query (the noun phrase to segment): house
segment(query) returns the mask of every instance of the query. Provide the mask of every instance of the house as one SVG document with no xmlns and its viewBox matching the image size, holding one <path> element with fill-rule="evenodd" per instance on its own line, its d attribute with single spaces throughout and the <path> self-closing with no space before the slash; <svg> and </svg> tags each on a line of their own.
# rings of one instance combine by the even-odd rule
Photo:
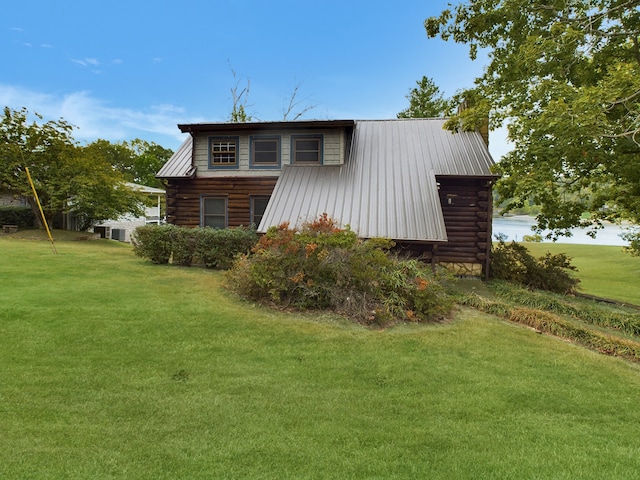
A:
<svg viewBox="0 0 640 480">
<path fill-rule="evenodd" d="M 165 194 L 164 190 L 128 182 L 125 185 L 134 190 L 139 191 L 145 194 L 149 197 L 150 201 L 149 205 L 145 206 L 144 215 L 139 216 L 125 215 L 119 218 L 104 221 L 98 224 L 93 227 L 93 232 L 99 234 L 100 238 L 107 238 L 126 242 L 130 242 L 131 233 L 139 226 L 150 224 L 160 224 L 162 220 L 161 211 L 162 200 Z M 18 194 L 0 193 L 0 207 L 29 207 L 27 197 Z M 56 218 L 53 227 L 68 230 L 79 230 L 79 223 L 74 213 L 65 213 Z"/>
<path fill-rule="evenodd" d="M 477 132 L 453 133 L 444 129 L 445 119 L 350 120 L 238 123 L 203 123 L 178 125 L 181 131 L 191 135 L 156 175 L 167 182 L 167 222 L 188 227 L 207 226 L 220 228 L 256 224 L 260 233 L 287 220 L 292 226 L 315 219 L 325 212 L 343 226 L 348 225 L 363 238 L 384 237 L 394 239 L 399 247 L 430 261 L 454 267 L 458 273 L 478 276 L 487 271 L 491 244 L 492 186 L 497 177 L 489 171 L 493 163 L 483 136 Z"/>
<path fill-rule="evenodd" d="M 94 226 L 92 231 L 99 234 L 101 238 L 107 238 L 130 243 L 131 235 L 138 226 L 143 226 L 147 224 L 160 224 L 162 220 L 161 211 L 162 198 L 166 195 L 164 190 L 152 187 L 127 182 L 127 186 L 132 189 L 146 194 L 153 201 L 145 207 L 144 215 L 139 216 L 125 215 L 119 218 L 104 221 Z"/>
</svg>

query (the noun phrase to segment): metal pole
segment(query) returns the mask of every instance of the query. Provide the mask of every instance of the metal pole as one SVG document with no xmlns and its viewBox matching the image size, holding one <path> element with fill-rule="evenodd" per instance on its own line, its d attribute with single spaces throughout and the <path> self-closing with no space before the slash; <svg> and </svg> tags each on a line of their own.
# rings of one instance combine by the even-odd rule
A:
<svg viewBox="0 0 640 480">
<path fill-rule="evenodd" d="M 46 219 L 40 202 L 33 182 L 31 177 L 29 171 L 28 167 L 24 167 L 30 184 L 40 212 L 42 220 L 44 225 L 54 254 L 58 254 L 56 248 L 54 244 L 54 240 L 49 229 L 48 224 Z"/>
</svg>

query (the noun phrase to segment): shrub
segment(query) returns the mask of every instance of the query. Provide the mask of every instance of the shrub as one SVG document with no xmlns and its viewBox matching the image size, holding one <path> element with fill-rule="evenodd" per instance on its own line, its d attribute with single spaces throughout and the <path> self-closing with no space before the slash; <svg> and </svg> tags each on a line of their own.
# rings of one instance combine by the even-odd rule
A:
<svg viewBox="0 0 640 480">
<path fill-rule="evenodd" d="M 227 286 L 241 295 L 253 300 L 298 308 L 331 309 L 366 324 L 387 325 L 399 320 L 415 321 L 440 320 L 450 312 L 453 304 L 444 287 L 447 277 L 435 274 L 426 266 L 416 260 L 402 260 L 388 252 L 395 244 L 385 239 L 360 240 L 349 228 L 341 229 L 325 214 L 317 220 L 305 224 L 299 229 L 291 229 L 286 223 L 268 230 L 252 250 L 251 254 L 239 257 L 227 273 Z"/>
<path fill-rule="evenodd" d="M 249 252 L 258 240 L 258 235 L 254 229 L 242 227 L 221 229 L 202 228 L 196 229 L 196 241 L 194 254 L 204 263 L 207 268 L 219 268 L 226 269 L 230 267 L 235 257 L 240 254 Z"/>
<path fill-rule="evenodd" d="M 172 263 L 181 266 L 191 266 L 197 246 L 198 237 L 196 229 L 173 227 L 171 230 L 171 241 Z"/>
<path fill-rule="evenodd" d="M 531 255 L 525 246 L 514 242 L 507 244 L 501 239 L 493 251 L 491 269 L 491 278 L 500 279 L 520 284 L 530 288 L 546 290 L 564 294 L 574 292 L 579 280 L 568 272 L 578 270 L 570 263 L 570 258 L 563 254 L 552 255 L 550 252 L 537 259 Z"/>
<path fill-rule="evenodd" d="M 161 264 L 167 264 L 172 255 L 172 240 L 174 227 L 171 225 L 146 225 L 137 228 L 131 238 L 134 252 L 137 255 L 150 260 L 154 263 Z"/>
<path fill-rule="evenodd" d="M 11 207 L 0 207 L 0 225 L 16 225 L 20 227 L 32 227 L 35 221 L 35 217 L 31 208 L 29 207 L 17 207 L 13 206 Z"/>
<path fill-rule="evenodd" d="M 228 268 L 237 254 L 249 252 L 252 247 L 256 244 L 258 237 L 255 230 L 241 227 L 232 229 L 190 228 L 169 225 L 157 226 L 150 225 L 137 228 L 132 238 L 132 242 L 135 254 L 159 264 L 167 264 L 171 258 L 173 264 L 184 266 L 190 266 L 196 257 L 209 268 Z"/>
</svg>

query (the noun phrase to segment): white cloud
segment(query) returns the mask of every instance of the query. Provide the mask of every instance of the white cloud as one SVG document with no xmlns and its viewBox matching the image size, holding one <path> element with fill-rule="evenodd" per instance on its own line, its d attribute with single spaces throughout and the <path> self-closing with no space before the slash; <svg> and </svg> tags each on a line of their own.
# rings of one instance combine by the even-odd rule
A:
<svg viewBox="0 0 640 480">
<path fill-rule="evenodd" d="M 63 94 L 55 94 L 39 92 L 16 86 L 0 84 L 0 107 L 7 106 L 15 110 L 25 107 L 31 112 L 41 114 L 45 121 L 63 119 L 75 127 L 73 134 L 74 138 L 82 143 L 88 143 L 99 138 L 115 142 L 137 138 L 155 142 L 167 148 L 176 149 L 185 138 L 178 128 L 176 124 L 202 121 L 202 119 L 187 118 L 184 109 L 170 104 L 155 105 L 141 110 L 110 106 L 104 101 L 92 96 L 90 91 L 81 91 Z"/>
<path fill-rule="evenodd" d="M 96 66 L 100 65 L 100 63 L 97 59 L 93 58 L 76 59 L 70 58 L 70 61 L 79 65 L 83 67 Z"/>
</svg>

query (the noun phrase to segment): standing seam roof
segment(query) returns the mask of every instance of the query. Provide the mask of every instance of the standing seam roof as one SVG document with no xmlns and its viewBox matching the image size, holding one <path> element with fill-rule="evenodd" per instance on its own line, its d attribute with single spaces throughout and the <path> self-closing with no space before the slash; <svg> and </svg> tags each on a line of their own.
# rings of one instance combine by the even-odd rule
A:
<svg viewBox="0 0 640 480">
<path fill-rule="evenodd" d="M 258 230 L 264 232 L 271 226 L 287 221 L 294 227 L 313 220 L 325 212 L 342 226 L 349 225 L 362 238 L 383 237 L 399 240 L 422 241 L 447 241 L 447 236 L 438 193 L 436 175 L 492 176 L 490 169 L 493 161 L 480 134 L 476 132 L 453 133 L 444 129 L 445 119 L 400 119 L 402 120 L 356 121 L 350 155 L 343 166 L 284 166 Z"/>
<path fill-rule="evenodd" d="M 155 176 L 159 178 L 187 178 L 192 176 L 195 172 L 195 168 L 192 164 L 192 156 L 193 140 L 189 136 Z"/>
</svg>

